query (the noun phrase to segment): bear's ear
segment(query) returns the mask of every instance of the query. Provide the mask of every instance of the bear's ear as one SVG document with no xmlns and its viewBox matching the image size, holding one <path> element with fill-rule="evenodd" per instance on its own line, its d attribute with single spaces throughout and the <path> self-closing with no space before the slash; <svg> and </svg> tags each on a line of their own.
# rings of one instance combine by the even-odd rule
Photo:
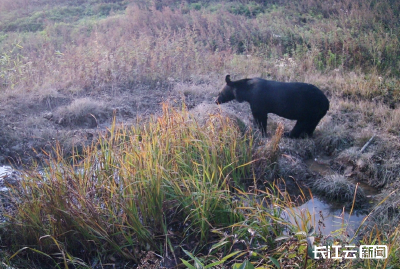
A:
<svg viewBox="0 0 400 269">
<path fill-rule="evenodd" d="M 230 78 L 230 75 L 226 75 L 226 76 L 225 80 L 227 85 L 230 86 L 233 84 Z"/>
</svg>

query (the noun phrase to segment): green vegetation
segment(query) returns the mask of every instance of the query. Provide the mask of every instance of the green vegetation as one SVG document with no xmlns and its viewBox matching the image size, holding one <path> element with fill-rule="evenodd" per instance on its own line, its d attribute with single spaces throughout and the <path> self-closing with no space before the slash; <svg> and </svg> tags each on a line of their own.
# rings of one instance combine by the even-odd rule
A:
<svg viewBox="0 0 400 269">
<path fill-rule="evenodd" d="M 99 18 L 110 15 L 111 12 L 118 12 L 125 9 L 127 5 L 127 1 L 115 1 L 115 3 L 108 3 L 108 1 L 82 1 L 82 3 L 75 3 L 72 1 L 66 1 L 58 3 L 51 1 L 40 1 L 39 3 L 31 4 L 27 1 L 24 3 L 30 8 L 26 11 L 25 6 L 23 11 L 18 9 L 18 7 L 13 7 L 13 3 L 6 1 L 3 2 L 2 20 L 0 23 L 0 30 L 3 32 L 30 32 L 43 31 L 46 27 L 55 23 L 75 23 L 87 17 Z"/>
<path fill-rule="evenodd" d="M 31 104 L 44 101 L 53 110 L 45 116 L 57 123 L 54 133 L 40 137 L 48 150 L 41 153 L 42 162 L 22 172 L 20 183 L 3 196 L 0 210 L 7 220 L 0 225 L 0 267 L 27 268 L 128 268 L 134 267 L 145 268 L 148 260 L 158 266 L 178 264 L 192 268 L 282 268 L 288 266 L 302 268 L 397 268 L 400 258 L 399 197 L 396 191 L 400 186 L 399 172 L 400 96 L 400 1 L 384 0 L 228 1 L 72 0 L 2 0 L 0 6 L 0 106 L 14 99 Z M 282 138 L 284 124 L 270 123 L 273 135 L 267 142 L 222 113 L 212 113 L 200 124 L 184 106 L 181 110 L 165 104 L 160 115 L 138 121 L 132 126 L 121 126 L 116 120 L 89 145 L 75 145 L 73 153 L 63 144 L 55 145 L 53 138 L 67 126 L 94 128 L 99 126 L 100 118 L 111 118 L 113 107 L 108 107 L 109 100 L 132 89 L 147 89 L 149 95 L 162 88 L 166 96 L 171 89 L 181 84 L 185 95 L 207 96 L 198 89 L 206 85 L 215 88 L 214 97 L 227 72 L 240 78 L 256 76 L 284 81 L 302 81 L 315 84 L 327 94 L 331 101 L 330 111 L 318 127 L 315 139 L 288 141 Z M 385 260 L 314 260 L 309 256 L 312 245 L 354 244 L 354 239 L 346 238 L 346 225 L 330 236 L 315 233 L 319 224 L 313 223 L 311 213 L 293 210 L 298 203 L 281 187 L 283 178 L 305 179 L 294 162 L 315 156 L 316 152 L 334 156 L 339 180 L 324 183 L 325 178 L 314 187 L 339 199 L 343 194 L 339 187 L 349 189 L 345 177 L 353 176 L 373 186 L 382 187 L 384 200 L 369 216 L 370 223 L 356 232 L 362 244 L 385 244 L 389 246 L 389 258 Z M 357 202 L 353 188 L 344 195 L 353 208 Z M 377 138 L 364 153 L 358 150 L 375 134 Z M 18 137 L 19 128 L 10 127 L 14 132 L 6 135 Z M 45 121 L 29 119 L 40 127 Z M 10 128 L 1 119 L 0 129 Z M 307 194 L 301 193 L 299 200 L 306 200 Z M 295 223 L 289 222 L 287 216 L 297 219 Z M 28 136 L 37 137 L 36 130 Z"/>
</svg>

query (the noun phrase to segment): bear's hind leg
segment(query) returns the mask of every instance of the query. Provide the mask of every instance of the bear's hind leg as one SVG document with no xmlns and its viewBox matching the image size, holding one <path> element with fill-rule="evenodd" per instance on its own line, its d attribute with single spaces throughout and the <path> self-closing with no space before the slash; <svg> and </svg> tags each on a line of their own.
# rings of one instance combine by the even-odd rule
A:
<svg viewBox="0 0 400 269">
<path fill-rule="evenodd" d="M 315 132 L 316 127 L 318 124 L 320 120 L 321 119 L 316 119 L 318 120 L 315 120 L 307 122 L 305 129 L 306 134 L 310 137 L 312 137 L 314 130 Z"/>
<path fill-rule="evenodd" d="M 299 137 L 303 138 L 307 136 L 310 137 L 312 137 L 314 131 L 320 120 L 321 119 L 311 119 L 313 120 L 308 120 L 304 121 L 298 120 L 292 131 L 289 133 L 288 137 L 293 138 L 299 138 Z"/>
</svg>

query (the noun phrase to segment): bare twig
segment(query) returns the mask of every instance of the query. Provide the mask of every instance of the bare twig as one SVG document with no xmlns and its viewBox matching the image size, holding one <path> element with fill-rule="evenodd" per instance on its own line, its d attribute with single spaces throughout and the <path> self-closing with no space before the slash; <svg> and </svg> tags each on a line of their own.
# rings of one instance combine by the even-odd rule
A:
<svg viewBox="0 0 400 269">
<path fill-rule="evenodd" d="M 365 145 L 361 148 L 360 152 L 363 153 L 364 150 L 365 152 L 365 150 L 370 144 L 372 142 L 376 135 L 373 135 Z"/>
</svg>

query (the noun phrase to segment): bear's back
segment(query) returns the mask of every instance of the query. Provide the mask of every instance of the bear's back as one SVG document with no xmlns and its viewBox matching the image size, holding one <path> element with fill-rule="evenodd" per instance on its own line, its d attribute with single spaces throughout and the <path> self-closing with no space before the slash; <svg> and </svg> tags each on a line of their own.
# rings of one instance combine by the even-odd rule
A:
<svg viewBox="0 0 400 269">
<path fill-rule="evenodd" d="M 296 119 L 308 117 L 311 115 L 325 113 L 329 110 L 329 101 L 323 92 L 315 86 L 311 84 L 299 82 L 281 82 L 269 80 L 265 80 L 260 78 L 254 78 L 249 83 L 252 87 L 252 100 L 251 104 L 255 110 L 263 110 L 268 113 L 272 113 L 291 119 Z"/>
</svg>

